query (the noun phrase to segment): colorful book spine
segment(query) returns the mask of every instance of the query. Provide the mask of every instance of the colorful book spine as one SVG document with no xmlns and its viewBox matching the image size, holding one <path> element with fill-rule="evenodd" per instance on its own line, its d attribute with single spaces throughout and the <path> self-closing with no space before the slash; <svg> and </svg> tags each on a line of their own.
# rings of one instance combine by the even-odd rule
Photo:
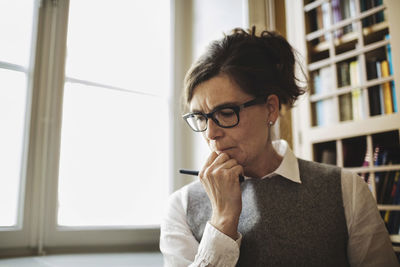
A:
<svg viewBox="0 0 400 267">
<path fill-rule="evenodd" d="M 368 88 L 368 92 L 370 112 L 370 116 L 373 116 L 382 114 L 380 99 L 381 89 L 379 85 L 377 85 Z M 367 61 L 367 79 L 369 80 L 378 78 L 377 71 L 376 57 L 372 59 Z"/>
<path fill-rule="evenodd" d="M 316 122 L 318 126 L 323 126 L 338 122 L 337 121 L 338 113 L 338 109 L 339 108 L 335 107 L 335 102 L 333 98 L 326 98 L 315 103 L 316 113 Z M 317 72 L 319 73 L 314 75 L 314 89 L 316 94 L 325 94 L 333 90 L 332 72 L 330 66 L 322 68 Z"/>
<path fill-rule="evenodd" d="M 340 121 L 345 121 L 352 120 L 353 118 L 352 100 L 352 96 L 349 92 L 348 94 L 346 94 L 339 96 L 340 114 Z"/>
<path fill-rule="evenodd" d="M 384 11 L 381 11 L 377 13 L 376 12 L 375 17 L 376 23 L 379 23 L 384 21 L 385 20 Z M 374 0 L 374 6 L 377 7 L 383 5 L 383 0 Z"/>
<path fill-rule="evenodd" d="M 340 0 L 332 0 L 331 3 L 332 6 L 333 22 L 335 24 L 341 21 L 342 19 L 342 17 L 340 7 Z M 343 30 L 341 29 L 339 29 L 335 31 L 334 36 L 337 38 L 341 37 L 343 33 Z"/>
<path fill-rule="evenodd" d="M 323 15 L 322 6 L 318 6 L 316 9 L 316 19 L 317 29 L 319 30 L 324 28 L 323 21 Z M 323 35 L 318 38 L 319 42 L 324 42 L 325 40 L 324 35 Z"/>
<path fill-rule="evenodd" d="M 393 107 L 392 94 L 391 89 L 390 82 L 386 82 L 382 84 L 383 98 L 384 102 L 384 106 L 385 114 L 389 114 L 393 113 Z M 385 60 L 381 62 L 381 71 L 382 77 L 386 77 L 390 76 L 389 65 L 389 64 L 387 60 Z"/>
<path fill-rule="evenodd" d="M 392 100 L 393 108 L 393 112 L 396 113 L 398 112 L 398 108 L 397 101 L 396 93 L 394 81 L 391 81 L 390 86 L 391 84 Z M 394 75 L 392 61 L 391 45 L 390 43 L 386 45 L 387 58 L 389 65 L 389 71 L 390 75 Z M 390 35 L 388 33 L 385 37 L 385 39 L 389 40 L 390 39 Z"/>
<path fill-rule="evenodd" d="M 356 120 L 364 118 L 363 105 L 363 101 L 362 92 L 360 88 L 356 88 L 352 90 L 352 97 L 353 115 L 353 119 Z M 356 60 L 351 62 L 350 63 L 350 78 L 351 84 L 352 86 L 356 86 L 360 84 L 359 74 L 359 68 L 358 61 Z"/>
<path fill-rule="evenodd" d="M 331 17 L 331 13 L 329 9 L 330 9 L 330 3 L 328 2 L 324 2 L 322 5 L 322 17 L 323 27 L 324 29 L 328 29 L 331 25 L 331 21 L 332 21 Z M 331 39 L 331 35 L 330 32 L 327 32 L 323 35 L 325 36 L 325 40 L 329 40 Z"/>
<path fill-rule="evenodd" d="M 385 114 L 384 105 L 384 101 L 382 85 L 379 85 L 379 99 L 380 105 L 381 111 L 380 109 L 380 114 Z M 381 78 L 382 77 L 381 68 L 381 63 L 378 61 L 375 63 L 376 65 L 377 78 Z"/>
<path fill-rule="evenodd" d="M 352 0 L 340 0 L 340 7 L 341 15 L 342 19 L 346 19 L 351 17 L 352 13 L 351 15 L 350 6 L 350 1 Z M 350 25 L 346 25 L 343 29 L 343 33 L 345 34 L 351 32 L 353 29 L 352 24 L 348 24 Z"/>
<path fill-rule="evenodd" d="M 323 119 L 324 110 L 323 109 L 323 101 L 317 101 L 315 104 L 316 118 L 316 122 L 317 126 L 322 126 L 324 122 Z M 318 71 L 314 73 L 313 78 L 314 93 L 317 94 L 321 94 L 322 90 L 321 85 L 321 80 L 320 76 L 319 71 Z"/>
</svg>

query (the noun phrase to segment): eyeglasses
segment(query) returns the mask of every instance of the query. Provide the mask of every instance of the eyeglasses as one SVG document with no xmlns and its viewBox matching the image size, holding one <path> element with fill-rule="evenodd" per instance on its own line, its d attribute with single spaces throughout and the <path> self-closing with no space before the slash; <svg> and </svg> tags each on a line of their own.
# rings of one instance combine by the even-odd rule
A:
<svg viewBox="0 0 400 267">
<path fill-rule="evenodd" d="M 226 128 L 230 128 L 234 127 L 239 124 L 240 119 L 239 114 L 242 109 L 251 106 L 259 104 L 265 103 L 265 98 L 256 98 L 238 106 L 236 105 L 230 105 L 222 106 L 218 107 L 209 113 L 197 112 L 189 113 L 184 115 L 183 118 L 191 128 L 194 132 L 202 132 L 207 130 L 207 123 L 209 118 L 213 120 L 219 127 Z"/>
</svg>

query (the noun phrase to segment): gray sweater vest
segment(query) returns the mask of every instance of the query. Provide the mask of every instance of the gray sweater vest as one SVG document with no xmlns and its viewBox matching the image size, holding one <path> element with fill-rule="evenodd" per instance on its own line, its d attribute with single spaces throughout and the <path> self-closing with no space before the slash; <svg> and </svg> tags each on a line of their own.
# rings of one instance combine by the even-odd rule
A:
<svg viewBox="0 0 400 267">
<path fill-rule="evenodd" d="M 264 179 L 248 179 L 241 184 L 242 194 L 242 211 L 239 222 L 238 231 L 243 235 L 237 266 L 319 266 L 330 266 L 334 267 L 349 266 L 347 255 L 347 247 L 348 235 L 342 199 L 341 180 L 341 173 L 340 168 L 302 160 L 298 159 L 302 184 L 298 184 L 280 176 Z M 187 221 L 195 238 L 200 242 L 204 231 L 205 226 L 211 215 L 211 206 L 208 198 L 202 186 L 198 181 L 189 186 L 187 214 Z"/>
</svg>

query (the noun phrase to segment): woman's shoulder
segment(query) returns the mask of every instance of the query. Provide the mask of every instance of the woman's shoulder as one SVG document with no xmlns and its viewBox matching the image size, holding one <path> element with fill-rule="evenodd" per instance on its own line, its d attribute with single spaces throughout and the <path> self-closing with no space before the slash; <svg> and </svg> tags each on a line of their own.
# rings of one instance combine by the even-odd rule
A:
<svg viewBox="0 0 400 267">
<path fill-rule="evenodd" d="M 298 160 L 300 171 L 305 170 L 313 171 L 332 172 L 337 172 L 341 173 L 342 169 L 342 168 L 335 165 L 323 163 L 312 161 L 306 160 L 299 158 L 298 159 Z"/>
</svg>

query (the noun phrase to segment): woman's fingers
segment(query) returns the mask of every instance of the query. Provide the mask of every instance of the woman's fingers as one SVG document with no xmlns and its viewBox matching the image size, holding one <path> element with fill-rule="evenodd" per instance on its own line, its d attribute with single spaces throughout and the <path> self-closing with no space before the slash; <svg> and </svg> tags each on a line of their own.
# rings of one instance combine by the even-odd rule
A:
<svg viewBox="0 0 400 267">
<path fill-rule="evenodd" d="M 228 154 L 222 153 L 218 155 L 213 151 L 199 173 L 200 180 L 211 202 L 213 212 L 210 220 L 211 224 L 222 232 L 235 239 L 237 234 L 237 228 L 242 206 L 241 194 L 241 190 L 238 177 L 243 171 L 242 166 L 239 165 L 235 159 L 231 159 Z"/>
<path fill-rule="evenodd" d="M 204 166 L 204 167 L 200 176 L 201 177 L 206 177 L 213 178 L 224 177 L 226 176 L 227 178 L 231 176 L 230 174 L 231 170 L 230 169 L 238 165 L 237 161 L 235 159 L 231 159 L 228 154 L 222 153 L 216 157 L 212 163 L 207 166 Z M 236 177 L 237 176 L 242 173 L 237 173 Z M 210 156 L 209 160 L 215 157 L 211 157 Z M 242 167 L 239 164 L 240 168 Z"/>
<path fill-rule="evenodd" d="M 213 163 L 218 156 L 219 155 L 215 152 L 212 152 L 207 159 L 205 164 L 204 164 L 202 169 L 200 170 L 199 175 L 200 178 L 204 176 L 204 173 L 209 166 Z"/>
</svg>

